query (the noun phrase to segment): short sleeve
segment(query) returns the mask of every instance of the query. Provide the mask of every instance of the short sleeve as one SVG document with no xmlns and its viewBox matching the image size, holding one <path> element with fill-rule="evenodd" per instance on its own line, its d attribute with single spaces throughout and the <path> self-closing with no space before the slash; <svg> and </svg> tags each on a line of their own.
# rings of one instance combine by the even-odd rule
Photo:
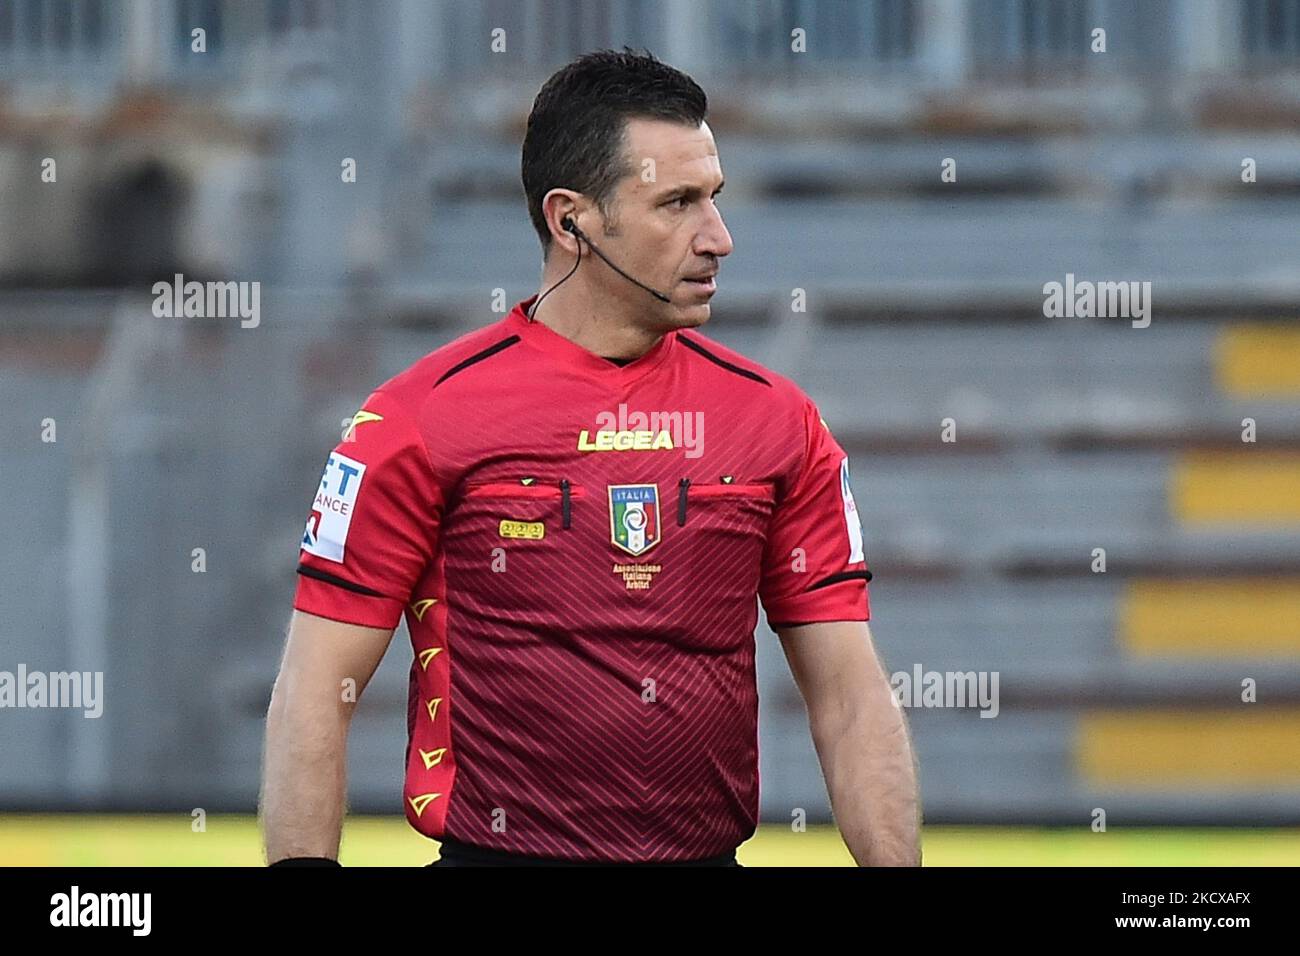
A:
<svg viewBox="0 0 1300 956">
<path fill-rule="evenodd" d="M 804 460 L 799 471 L 775 509 L 765 549 L 759 594 L 771 627 L 831 621 L 870 619 L 867 582 L 872 578 L 865 561 L 860 520 L 849 483 L 848 456 L 838 444 L 811 399 L 805 398 L 803 417 Z"/>
<path fill-rule="evenodd" d="M 396 398 L 381 390 L 371 394 L 327 459 L 302 536 L 294 608 L 336 621 L 383 628 L 395 628 L 414 588 L 434 556 L 443 500 L 412 412 L 402 407 Z"/>
</svg>

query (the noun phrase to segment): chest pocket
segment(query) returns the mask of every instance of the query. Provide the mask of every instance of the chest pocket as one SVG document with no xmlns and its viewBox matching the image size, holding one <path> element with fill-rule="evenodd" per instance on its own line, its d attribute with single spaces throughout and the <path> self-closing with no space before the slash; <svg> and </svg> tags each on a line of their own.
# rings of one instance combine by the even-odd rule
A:
<svg viewBox="0 0 1300 956">
<path fill-rule="evenodd" d="M 739 607 L 753 603 L 761 570 L 761 559 L 775 503 L 775 489 L 772 483 L 694 483 L 685 478 L 677 487 L 673 513 L 665 516 L 671 523 L 671 533 L 679 537 L 685 560 L 695 580 L 719 594 L 724 600 Z"/>
<path fill-rule="evenodd" d="M 482 621 L 505 612 L 524 624 L 547 610 L 549 595 L 570 593 L 582 582 L 590 579 L 590 571 L 576 568 L 572 559 L 578 537 L 575 524 L 587 499 L 587 490 L 563 480 L 467 482 L 443 524 L 442 552 L 450 599 L 460 612 Z"/>
<path fill-rule="evenodd" d="M 573 502 L 586 497 L 585 489 L 564 479 L 559 481 L 474 482 L 466 486 L 458 511 L 462 520 L 472 523 L 480 530 L 485 522 L 494 526 L 496 536 L 501 540 L 544 540 L 548 535 L 569 529 L 572 525 Z"/>
</svg>

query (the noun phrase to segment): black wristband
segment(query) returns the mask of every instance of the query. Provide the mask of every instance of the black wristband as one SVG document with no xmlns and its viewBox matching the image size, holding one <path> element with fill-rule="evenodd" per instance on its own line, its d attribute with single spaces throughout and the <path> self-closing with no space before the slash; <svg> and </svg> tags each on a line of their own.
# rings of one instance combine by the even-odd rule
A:
<svg viewBox="0 0 1300 956">
<path fill-rule="evenodd" d="M 272 867 L 332 867 L 341 868 L 341 864 L 337 860 L 323 857 L 287 857 L 268 865 Z"/>
</svg>

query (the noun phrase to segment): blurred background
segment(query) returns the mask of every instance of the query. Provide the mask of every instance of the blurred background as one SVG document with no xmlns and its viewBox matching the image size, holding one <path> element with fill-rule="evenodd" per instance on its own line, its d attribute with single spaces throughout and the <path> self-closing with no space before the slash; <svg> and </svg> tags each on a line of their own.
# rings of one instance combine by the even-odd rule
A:
<svg viewBox="0 0 1300 956">
<path fill-rule="evenodd" d="M 300 534 L 325 456 L 372 387 L 454 337 L 493 321 L 539 287 L 540 253 L 519 186 L 519 150 L 531 100 L 548 73 L 584 51 L 632 44 L 692 74 L 705 88 L 728 187 L 720 205 L 735 240 L 705 332 L 801 383 L 847 450 L 871 568 L 872 629 L 889 672 L 997 672 L 998 716 L 981 720 L 978 708 L 910 707 L 933 862 L 1299 862 L 1300 784 L 1300 0 L 465 0 L 0 0 L 0 441 L 6 508 L 0 544 L 0 671 L 103 671 L 104 712 L 0 708 L 0 862 L 258 862 L 254 825 L 263 721 L 290 611 Z M 350 791 L 355 833 L 384 831 L 391 854 L 345 842 L 355 860 L 424 862 L 435 850 L 400 819 L 409 643 L 403 626 L 359 708 L 352 735 Z M 772 632 L 759 626 L 763 826 L 741 861 L 790 861 L 792 813 L 825 825 L 830 811 L 800 699 Z M 1044 284 L 1077 280 L 1151 282 L 1151 325 L 1115 318 L 1044 317 Z M 260 283 L 260 320 L 155 317 L 153 282 L 189 279 Z M 186 844 L 195 807 L 222 819 L 238 850 Z M 815 827 L 799 848 L 806 862 L 847 861 L 834 831 Z M 1113 849 L 1126 832 L 1154 841 Z"/>
</svg>

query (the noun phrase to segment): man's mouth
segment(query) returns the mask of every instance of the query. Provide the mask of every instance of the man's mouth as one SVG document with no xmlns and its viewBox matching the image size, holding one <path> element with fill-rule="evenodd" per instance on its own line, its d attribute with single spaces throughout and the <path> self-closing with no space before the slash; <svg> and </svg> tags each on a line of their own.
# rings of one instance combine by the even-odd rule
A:
<svg viewBox="0 0 1300 956">
<path fill-rule="evenodd" d="M 716 277 L 717 273 L 714 272 L 692 277 L 686 277 L 686 281 L 696 286 L 702 291 L 716 291 Z"/>
</svg>

